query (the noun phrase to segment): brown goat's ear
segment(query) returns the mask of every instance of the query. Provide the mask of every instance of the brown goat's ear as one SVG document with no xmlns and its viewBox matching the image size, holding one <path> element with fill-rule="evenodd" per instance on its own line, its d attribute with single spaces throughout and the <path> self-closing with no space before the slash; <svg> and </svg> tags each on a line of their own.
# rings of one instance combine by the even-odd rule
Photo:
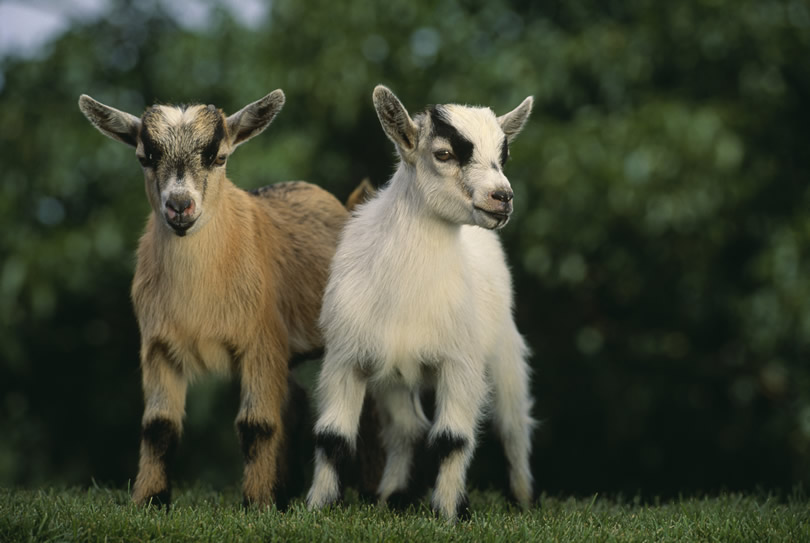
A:
<svg viewBox="0 0 810 543">
<path fill-rule="evenodd" d="M 533 104 L 533 96 L 527 96 L 522 103 L 513 110 L 497 118 L 498 121 L 509 143 L 513 141 L 523 128 L 532 110 Z"/>
<path fill-rule="evenodd" d="M 137 146 L 137 137 L 141 123 L 138 117 L 103 104 L 82 93 L 78 102 L 80 110 L 95 127 L 104 134 L 111 138 L 131 146 Z"/>
<path fill-rule="evenodd" d="M 373 101 L 377 115 L 386 134 L 397 146 L 401 157 L 407 162 L 411 162 L 412 153 L 417 149 L 418 128 L 399 99 L 386 87 L 378 84 L 373 91 Z"/>
<path fill-rule="evenodd" d="M 246 106 L 226 119 L 231 145 L 235 147 L 261 133 L 272 121 L 282 108 L 285 102 L 285 96 L 282 90 L 277 89 L 259 100 Z"/>
</svg>

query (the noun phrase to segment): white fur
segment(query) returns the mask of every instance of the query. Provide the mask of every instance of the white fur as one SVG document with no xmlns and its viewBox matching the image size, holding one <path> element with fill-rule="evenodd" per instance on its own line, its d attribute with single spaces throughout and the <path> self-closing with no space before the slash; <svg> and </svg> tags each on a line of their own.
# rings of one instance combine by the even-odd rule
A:
<svg viewBox="0 0 810 543">
<path fill-rule="evenodd" d="M 445 116 L 458 131 L 475 145 L 471 162 L 463 167 L 454 161 L 441 162 L 434 158 L 436 151 L 453 150 L 448 140 L 431 136 L 429 115 L 396 119 L 405 129 L 400 138 L 398 123 L 387 124 L 375 89 L 375 99 L 384 129 L 398 146 L 402 162 L 387 186 L 372 200 L 360 208 L 347 225 L 333 261 L 321 315 L 327 351 L 318 384 L 319 414 L 315 432 L 342 435 L 354 447 L 364 388 L 368 387 L 379 407 L 388 459 L 379 492 L 382 501 L 406 486 L 413 459 L 413 445 L 429 429 L 429 444 L 443 434 L 465 439 L 465 447 L 450 454 L 441 466 L 433 497 L 433 507 L 451 519 L 464 492 L 465 475 L 475 444 L 475 434 L 488 397 L 493 394 L 494 420 L 509 459 L 512 490 L 523 506 L 531 500 L 531 476 L 528 463 L 532 422 L 526 347 L 513 321 L 511 280 L 499 239 L 492 230 L 506 223 L 476 209 L 500 206 L 490 195 L 497 190 L 512 190 L 500 167 L 500 149 L 505 136 L 500 121 L 489 109 L 443 105 Z M 318 482 L 335 469 L 319 455 L 308 505 L 317 508 L 337 497 Z M 431 425 L 422 412 L 418 392 L 423 386 L 436 386 L 436 416 Z M 379 96 L 390 104 L 400 104 L 392 94 Z"/>
</svg>

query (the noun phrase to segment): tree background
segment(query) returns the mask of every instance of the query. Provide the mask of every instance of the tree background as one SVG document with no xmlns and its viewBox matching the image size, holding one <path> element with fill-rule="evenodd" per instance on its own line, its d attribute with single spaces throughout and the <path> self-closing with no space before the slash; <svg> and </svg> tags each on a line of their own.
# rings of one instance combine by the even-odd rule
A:
<svg viewBox="0 0 810 543">
<path fill-rule="evenodd" d="M 394 170 L 393 149 L 380 128 L 370 100 L 374 84 L 387 83 L 413 113 L 432 103 L 457 102 L 487 105 L 502 114 L 531 93 L 536 98 L 533 117 L 514 145 L 506 170 L 516 194 L 514 218 L 501 233 L 515 277 L 517 323 L 533 349 L 533 388 L 539 420 L 533 463 L 538 490 L 554 494 L 609 493 L 654 496 L 757 489 L 784 491 L 810 482 L 810 178 L 810 63 L 810 6 L 801 0 L 621 0 L 274 1 L 264 16 L 248 22 L 234 17 L 228 2 L 188 2 L 206 8 L 207 17 L 195 23 L 169 2 L 110 1 L 101 17 L 74 20 L 68 29 L 35 55 L 7 55 L 0 65 L 0 485 L 101 484 L 125 486 L 136 470 L 141 409 L 137 328 L 128 296 L 136 244 L 149 210 L 133 150 L 101 136 L 79 113 L 76 100 L 81 92 L 136 115 L 152 103 L 212 102 L 229 113 L 279 87 L 287 93 L 287 105 L 270 128 L 229 160 L 229 177 L 246 189 L 285 179 L 307 179 L 344 198 L 364 176 L 380 186 Z M 178 463 L 179 481 L 201 480 L 215 487 L 236 484 L 242 471 L 233 425 L 238 400 L 233 383 L 205 379 L 192 388 Z M 485 441 L 472 468 L 475 486 L 494 482 L 496 447 Z"/>
</svg>

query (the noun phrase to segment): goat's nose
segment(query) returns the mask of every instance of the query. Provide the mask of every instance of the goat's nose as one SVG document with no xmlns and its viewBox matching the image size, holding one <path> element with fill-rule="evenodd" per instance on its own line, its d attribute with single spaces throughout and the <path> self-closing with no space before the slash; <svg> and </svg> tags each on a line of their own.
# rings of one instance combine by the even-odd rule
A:
<svg viewBox="0 0 810 543">
<path fill-rule="evenodd" d="M 171 220 L 175 220 L 178 216 L 182 217 L 186 216 L 189 217 L 193 216 L 195 209 L 195 204 L 194 200 L 189 198 L 178 197 L 176 198 L 169 198 L 166 203 L 167 213 L 167 217 Z"/>
<path fill-rule="evenodd" d="M 506 203 L 510 202 L 513 198 L 513 192 L 510 190 L 499 189 L 491 193 L 490 196 L 493 199 L 501 202 Z"/>
<path fill-rule="evenodd" d="M 166 203 L 166 207 L 178 214 L 181 214 L 192 206 L 192 199 L 181 199 L 169 198 Z"/>
</svg>

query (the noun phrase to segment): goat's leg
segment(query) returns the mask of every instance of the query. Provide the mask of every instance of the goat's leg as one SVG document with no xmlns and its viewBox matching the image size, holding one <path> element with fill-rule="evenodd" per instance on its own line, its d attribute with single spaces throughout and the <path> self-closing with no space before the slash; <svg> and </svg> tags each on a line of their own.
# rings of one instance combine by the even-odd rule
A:
<svg viewBox="0 0 810 543">
<path fill-rule="evenodd" d="M 501 440 L 509 466 L 510 498 L 523 507 L 529 506 L 533 492 L 533 482 L 529 462 L 531 450 L 531 436 L 535 421 L 531 418 L 532 401 L 530 390 L 529 368 L 526 362 L 527 349 L 522 338 L 514 327 L 511 333 L 504 337 L 508 338 L 497 351 L 497 356 L 491 367 L 491 376 L 494 387 L 494 426 Z"/>
<path fill-rule="evenodd" d="M 180 368 L 172 359 L 169 345 L 161 341 L 155 341 L 143 346 L 141 350 L 142 355 L 141 366 L 145 408 L 142 420 L 142 432 L 138 473 L 133 489 L 133 501 L 139 504 L 169 505 L 171 492 L 169 468 L 181 433 L 187 386 L 187 380 Z"/>
<path fill-rule="evenodd" d="M 475 446 L 475 431 L 486 394 L 483 364 L 473 361 L 449 360 L 442 364 L 438 376 L 436 394 L 436 416 L 428 438 L 429 447 L 438 461 L 439 471 L 432 498 L 432 508 L 450 521 L 456 518 L 468 518 L 469 514 L 465 487 L 467 469 L 471 460 Z"/>
<path fill-rule="evenodd" d="M 339 472 L 344 461 L 355 452 L 360 417 L 366 390 L 366 379 L 354 365 L 332 359 L 328 352 L 321 371 L 317 390 L 319 409 L 319 416 L 314 429 L 316 443 L 313 482 L 307 498 L 308 508 L 321 508 L 339 499 L 341 495 Z"/>
<path fill-rule="evenodd" d="M 241 405 L 235 423 L 244 459 L 243 497 L 245 505 L 256 504 L 266 507 L 273 503 L 279 456 L 281 452 L 285 433 L 282 421 L 282 407 L 286 399 L 288 374 L 287 357 L 281 345 L 255 345 L 248 347 L 239 357 L 241 388 Z"/>
<path fill-rule="evenodd" d="M 413 480 L 413 464 L 414 445 L 422 439 L 430 425 L 422 410 L 418 390 L 412 390 L 399 384 L 373 390 L 381 421 L 381 436 L 387 454 L 385 468 L 377 491 L 381 501 L 387 501 L 392 507 L 403 509 L 418 502 L 426 489 Z"/>
</svg>

